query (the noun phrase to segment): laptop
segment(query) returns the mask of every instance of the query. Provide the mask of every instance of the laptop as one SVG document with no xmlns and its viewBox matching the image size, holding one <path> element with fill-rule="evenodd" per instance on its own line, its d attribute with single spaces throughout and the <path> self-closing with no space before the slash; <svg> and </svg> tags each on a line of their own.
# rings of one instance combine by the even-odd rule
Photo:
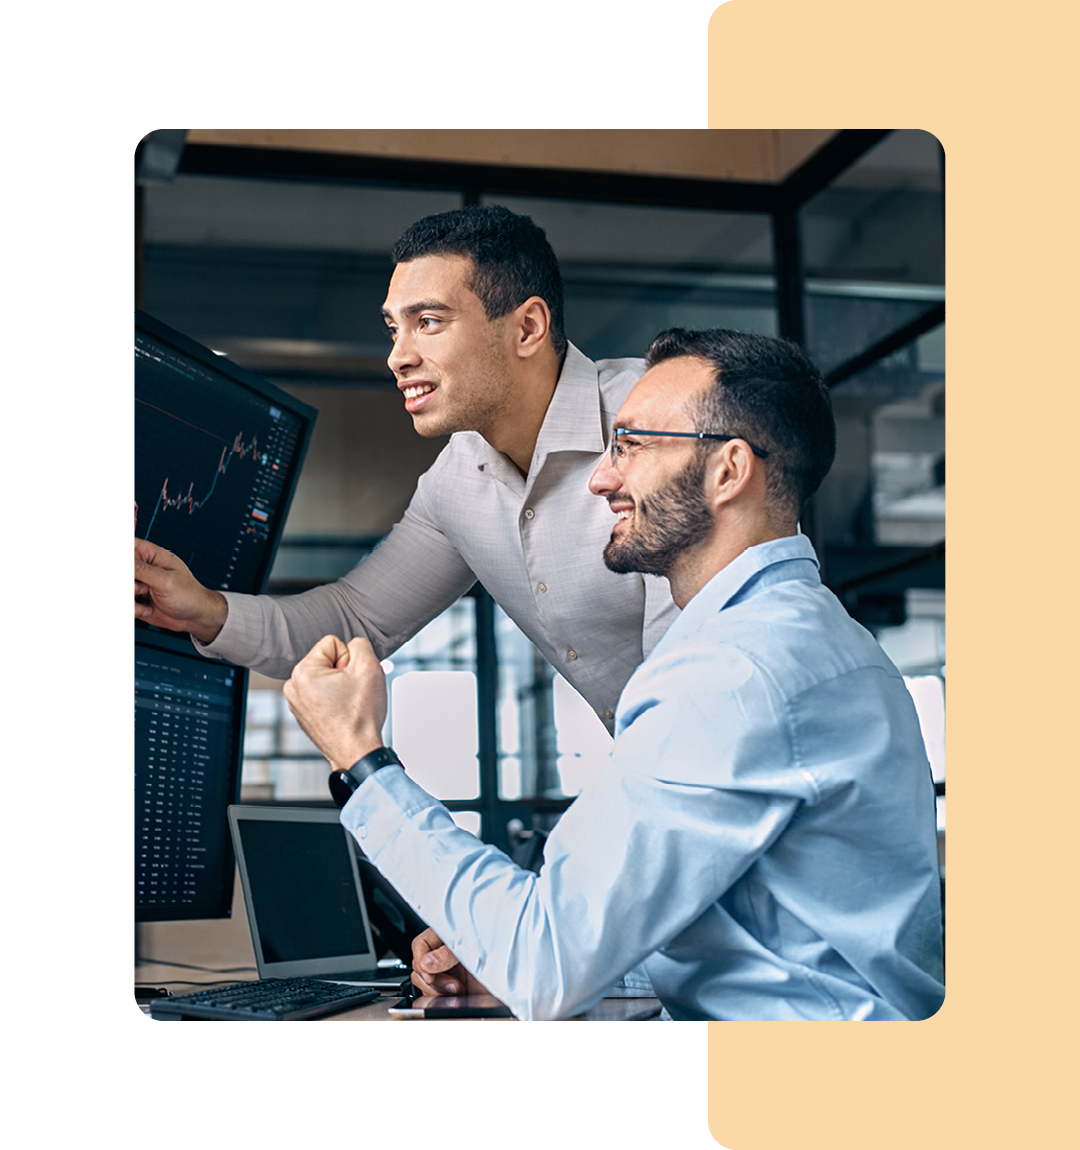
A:
<svg viewBox="0 0 1080 1150">
<path fill-rule="evenodd" d="M 361 876 L 361 862 L 374 871 L 368 860 L 360 860 L 336 810 L 277 806 L 232 805 L 228 813 L 259 978 L 311 978 L 389 989 L 399 988 L 406 974 L 400 962 L 409 963 L 409 952 L 400 953 L 424 925 L 404 903 L 395 908 L 395 960 L 379 962 Z M 382 879 L 381 903 L 396 894 Z"/>
</svg>

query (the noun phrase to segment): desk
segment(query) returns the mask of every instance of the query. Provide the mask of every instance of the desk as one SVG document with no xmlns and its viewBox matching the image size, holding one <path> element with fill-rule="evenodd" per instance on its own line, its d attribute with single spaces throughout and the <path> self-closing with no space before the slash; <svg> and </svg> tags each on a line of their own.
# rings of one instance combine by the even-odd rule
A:
<svg viewBox="0 0 1080 1150">
<path fill-rule="evenodd" d="M 644 1021 L 658 1018 L 661 1008 L 656 998 L 608 998 L 600 1001 L 589 1010 L 566 1021 Z M 135 966 L 135 984 L 167 988 L 171 983 L 175 993 L 184 994 L 207 986 L 220 985 L 208 974 L 201 980 L 197 971 L 184 972 L 165 964 L 140 963 Z M 388 1009 L 400 1000 L 400 994 L 396 992 L 383 995 L 378 999 L 354 1009 L 323 1017 L 316 1021 L 396 1021 L 389 1016 Z M 176 984 L 177 973 L 183 974 L 185 980 L 198 980 L 200 986 Z M 515 1021 L 490 1019 L 473 1021 Z"/>
<path fill-rule="evenodd" d="M 237 880 L 231 918 L 190 922 L 183 921 L 139 924 L 136 934 L 135 984 L 167 988 L 178 995 L 231 981 L 257 978 L 256 963 L 239 881 Z M 602 1000 L 575 1020 L 598 1021 L 638 1021 L 658 1018 L 661 1008 L 658 1000 L 651 998 L 615 998 Z M 356 1009 L 325 1017 L 319 1021 L 390 1021 L 387 1009 L 401 998 L 393 993 Z"/>
</svg>

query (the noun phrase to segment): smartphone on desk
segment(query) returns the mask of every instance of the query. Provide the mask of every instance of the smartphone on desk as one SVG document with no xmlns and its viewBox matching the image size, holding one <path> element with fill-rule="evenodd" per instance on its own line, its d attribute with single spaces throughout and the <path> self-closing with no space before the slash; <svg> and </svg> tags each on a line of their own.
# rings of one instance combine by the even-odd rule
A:
<svg viewBox="0 0 1080 1150">
<path fill-rule="evenodd" d="M 510 1019 L 514 1017 L 508 1008 L 492 995 L 422 997 L 410 1002 L 405 1000 L 389 1009 L 390 1017 L 397 1019 L 472 1019 L 495 1018 Z"/>
</svg>

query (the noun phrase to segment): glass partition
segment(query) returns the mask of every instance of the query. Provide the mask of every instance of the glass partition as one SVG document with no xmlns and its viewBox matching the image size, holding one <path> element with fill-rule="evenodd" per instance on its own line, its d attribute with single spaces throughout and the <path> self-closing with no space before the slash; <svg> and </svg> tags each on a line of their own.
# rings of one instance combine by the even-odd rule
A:
<svg viewBox="0 0 1080 1150">
<path fill-rule="evenodd" d="M 944 225 L 943 152 L 936 138 L 923 130 L 901 130 L 890 134 L 802 207 L 799 213 L 805 293 L 807 351 L 826 373 L 901 327 L 944 299 Z"/>
</svg>

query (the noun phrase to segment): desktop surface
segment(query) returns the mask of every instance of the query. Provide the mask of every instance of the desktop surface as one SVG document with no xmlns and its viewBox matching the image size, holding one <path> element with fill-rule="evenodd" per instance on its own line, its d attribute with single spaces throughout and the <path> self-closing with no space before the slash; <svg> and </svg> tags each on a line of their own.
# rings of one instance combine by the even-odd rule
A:
<svg viewBox="0 0 1080 1150">
<path fill-rule="evenodd" d="M 204 987 L 222 986 L 226 983 L 244 979 L 244 974 L 239 974 L 227 979 L 200 978 L 198 971 L 186 974 L 175 966 L 161 963 L 137 963 L 135 969 L 136 986 L 169 989 L 173 994 L 182 995 Z M 639 1022 L 657 1019 L 660 1013 L 660 1004 L 657 998 L 604 998 L 589 1010 L 564 1021 L 573 1022 Z M 390 1011 L 402 1001 L 398 991 L 382 994 L 365 1005 L 312 1020 L 322 1022 L 379 1022 L 410 1021 L 393 1017 Z M 469 1018 L 452 1020 L 464 1022 L 514 1022 L 519 1020 L 500 1018 Z M 150 1005 L 153 1014 L 153 1004 L 161 999 L 137 998 L 137 1002 Z"/>
<path fill-rule="evenodd" d="M 134 985 L 168 989 L 172 994 L 184 994 L 207 987 L 257 978 L 256 963 L 240 885 L 238 880 L 234 887 L 234 897 L 231 917 L 218 920 L 148 922 L 137 925 L 137 959 L 134 971 Z M 613 998 L 602 1000 L 575 1020 L 598 1021 L 639 1021 L 658 1018 L 661 1006 L 655 998 Z M 395 991 L 357 1008 L 322 1017 L 316 1021 L 393 1021 L 388 1011 L 401 1000 L 401 994 Z M 401 970 L 401 979 L 407 978 L 407 971 Z M 143 1004 L 149 1023 L 148 1005 Z M 497 1018 L 476 1021 L 505 1021 Z"/>
</svg>

